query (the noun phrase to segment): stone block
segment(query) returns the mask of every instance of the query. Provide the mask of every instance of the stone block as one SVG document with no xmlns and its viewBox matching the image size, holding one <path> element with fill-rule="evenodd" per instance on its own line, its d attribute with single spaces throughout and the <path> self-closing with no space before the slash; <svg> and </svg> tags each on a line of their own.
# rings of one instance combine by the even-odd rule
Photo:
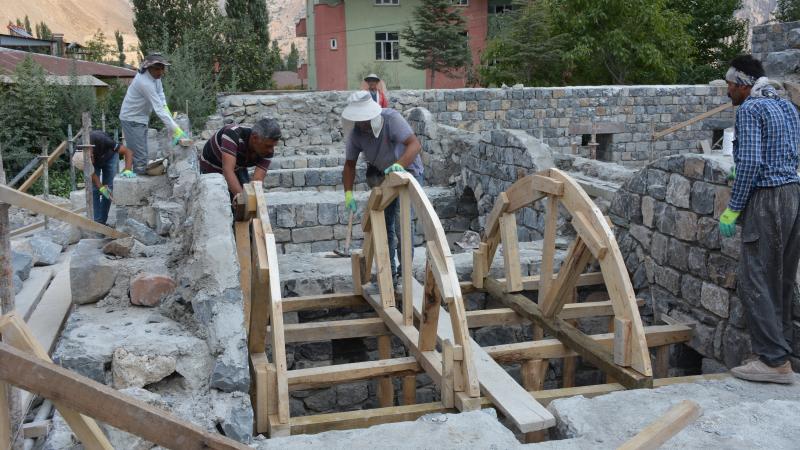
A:
<svg viewBox="0 0 800 450">
<path fill-rule="evenodd" d="M 336 395 L 336 404 L 341 407 L 347 407 L 359 404 L 367 400 L 368 396 L 368 390 L 366 381 L 357 383 L 340 384 L 335 387 Z"/>
<path fill-rule="evenodd" d="M 665 204 L 663 211 L 654 218 L 656 227 L 660 233 L 668 235 L 674 235 L 674 231 L 676 226 L 676 208 L 671 205 Z"/>
<path fill-rule="evenodd" d="M 699 306 L 700 304 L 703 281 L 688 274 L 684 274 L 681 279 L 681 297 L 693 306 Z"/>
<path fill-rule="evenodd" d="M 164 238 L 160 236 L 154 231 L 146 225 L 132 218 L 128 218 L 122 227 L 120 227 L 123 231 L 128 233 L 135 239 L 145 245 L 156 245 L 164 242 Z"/>
<path fill-rule="evenodd" d="M 168 198 L 170 188 L 168 180 L 166 175 L 154 176 L 146 176 L 142 175 L 135 178 L 127 178 L 117 177 L 114 181 L 114 201 L 117 206 L 136 206 L 148 204 L 155 195 L 162 195 Z"/>
<path fill-rule="evenodd" d="M 114 388 L 119 389 L 133 387 L 140 387 L 159 381 L 176 371 L 176 357 L 164 355 L 144 354 L 137 354 L 129 351 L 123 348 L 117 348 L 113 354 L 111 366 Z"/>
<path fill-rule="evenodd" d="M 715 253 L 711 253 L 707 259 L 707 263 L 710 281 L 720 286 L 730 289 L 736 288 L 736 273 L 738 265 L 736 261 L 723 255 Z"/>
<path fill-rule="evenodd" d="M 715 195 L 717 187 L 708 183 L 698 181 L 693 183 L 691 194 L 691 209 L 698 214 L 713 214 L 715 206 Z"/>
<path fill-rule="evenodd" d="M 144 306 L 158 306 L 164 297 L 174 292 L 176 285 L 175 281 L 169 276 L 149 273 L 138 274 L 131 282 L 130 293 L 130 300 L 133 305 Z"/>
<path fill-rule="evenodd" d="M 292 235 L 292 241 L 295 243 L 303 243 L 327 240 L 331 240 L 333 237 L 333 231 L 331 226 L 311 226 L 313 227 L 297 228 L 293 229 L 291 233 Z"/>
<path fill-rule="evenodd" d="M 332 225 L 337 224 L 339 220 L 338 213 L 338 204 L 334 203 L 323 203 L 319 204 L 318 211 L 318 223 L 321 225 Z"/>
<path fill-rule="evenodd" d="M 134 239 L 130 237 L 113 240 L 103 246 L 102 251 L 104 254 L 116 256 L 121 257 L 125 257 L 129 256 L 132 249 L 134 245 Z"/>
<path fill-rule="evenodd" d="M 660 233 L 654 232 L 652 235 L 650 251 L 652 257 L 656 264 L 662 265 L 667 263 L 667 255 L 669 239 L 668 237 Z"/>
<path fill-rule="evenodd" d="M 698 229 L 697 220 L 697 216 L 694 212 L 679 210 L 675 212 L 675 228 L 671 234 L 676 237 L 686 241 L 694 241 L 696 238 Z"/>
<path fill-rule="evenodd" d="M 11 250 L 12 258 L 11 257 L 13 275 L 17 277 L 22 281 L 27 280 L 30 274 L 31 269 L 33 266 L 33 258 L 30 254 Z"/>
<path fill-rule="evenodd" d="M 684 163 L 683 173 L 685 177 L 698 180 L 703 179 L 704 175 L 705 165 L 705 160 L 700 157 L 686 157 Z"/>
<path fill-rule="evenodd" d="M 769 53 L 764 60 L 764 69 L 768 77 L 782 77 L 786 75 L 793 74 L 800 70 L 800 49 L 787 49 L 787 50 Z"/>
<path fill-rule="evenodd" d="M 731 194 L 731 188 L 724 186 L 717 186 L 715 189 L 714 208 L 713 215 L 714 213 L 714 218 L 718 218 L 724 211 L 727 207 Z"/>
<path fill-rule="evenodd" d="M 239 396 L 233 393 L 236 397 L 230 399 L 235 402 L 228 407 L 226 411 L 222 416 L 220 425 L 225 436 L 248 445 L 252 441 L 253 417 L 253 408 L 247 395 Z"/>
<path fill-rule="evenodd" d="M 117 266 L 115 262 L 104 255 L 101 250 L 104 240 L 84 239 L 75 246 L 70 261 L 70 281 L 73 304 L 86 304 L 96 302 L 105 296 L 113 286 L 117 275 Z"/>
<path fill-rule="evenodd" d="M 675 239 L 670 239 L 669 242 L 668 253 L 667 251 L 669 264 L 676 269 L 686 272 L 688 268 L 688 258 L 690 247 L 689 245 Z"/>
<path fill-rule="evenodd" d="M 656 266 L 654 269 L 656 283 L 668 290 L 668 291 L 674 295 L 679 295 L 681 288 L 680 280 L 681 276 L 679 272 L 671 268 L 662 266 Z"/>
<path fill-rule="evenodd" d="M 691 246 L 689 249 L 688 257 L 687 261 L 688 271 L 694 275 L 702 278 L 706 278 L 708 273 L 707 269 L 706 260 L 707 252 L 701 248 L 696 246 Z"/>
<path fill-rule="evenodd" d="M 28 254 L 32 259 L 33 266 L 42 266 L 55 264 L 62 250 L 62 246 L 40 237 L 32 237 L 21 241 L 16 241 L 12 243 L 12 251 Z"/>
<path fill-rule="evenodd" d="M 651 244 L 651 240 L 652 232 L 647 228 L 641 225 L 631 224 L 629 231 L 631 236 L 635 238 L 644 248 L 650 248 Z"/>
<path fill-rule="evenodd" d="M 720 244 L 721 246 L 718 221 L 709 217 L 700 217 L 698 221 L 698 231 L 697 236 L 698 242 L 706 248 L 711 250 L 720 249 Z"/>
<path fill-rule="evenodd" d="M 15 295 L 19 293 L 22 290 L 23 286 L 23 281 L 17 274 L 13 274 L 12 279 L 12 284 L 14 292 Z"/>
<path fill-rule="evenodd" d="M 304 399 L 304 403 L 307 408 L 317 412 L 324 412 L 333 409 L 336 405 L 336 394 L 333 388 L 325 388 L 327 389 L 322 389 L 309 396 Z"/>
<path fill-rule="evenodd" d="M 701 295 L 701 304 L 707 309 L 718 316 L 726 319 L 729 315 L 729 296 L 728 291 L 712 283 L 704 282 L 702 286 Z"/>
<path fill-rule="evenodd" d="M 731 295 L 729 298 L 729 322 L 731 325 L 741 329 L 745 329 L 747 325 L 747 320 L 745 308 L 743 302 L 738 297 Z M 795 333 L 796 337 L 800 337 L 800 334 Z M 797 338 L 795 338 L 795 342 L 800 342 Z"/>
<path fill-rule="evenodd" d="M 678 174 L 674 173 L 670 175 L 669 182 L 667 186 L 666 197 L 667 202 L 675 206 L 683 208 L 688 208 L 690 205 L 690 197 L 691 183 L 688 179 Z"/>
</svg>

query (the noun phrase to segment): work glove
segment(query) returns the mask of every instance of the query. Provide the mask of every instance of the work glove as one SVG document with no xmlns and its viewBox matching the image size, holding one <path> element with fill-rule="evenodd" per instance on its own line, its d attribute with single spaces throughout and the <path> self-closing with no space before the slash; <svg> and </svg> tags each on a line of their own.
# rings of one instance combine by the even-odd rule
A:
<svg viewBox="0 0 800 450">
<path fill-rule="evenodd" d="M 384 174 L 388 174 L 392 172 L 406 172 L 405 168 L 401 165 L 399 163 L 395 163 L 390 166 L 384 170 Z"/>
<path fill-rule="evenodd" d="M 102 196 L 109 200 L 111 200 L 111 192 L 107 186 L 105 185 L 104 185 L 100 187 L 99 191 Z"/>
<path fill-rule="evenodd" d="M 721 234 L 726 237 L 730 237 L 734 236 L 735 232 L 735 224 L 740 212 L 731 210 L 727 207 L 720 217 L 720 222 L 719 226 Z"/>
<path fill-rule="evenodd" d="M 132 170 L 128 169 L 121 171 L 121 176 L 125 178 L 136 178 L 137 176 Z"/>
<path fill-rule="evenodd" d="M 728 181 L 732 181 L 735 180 L 736 174 L 735 164 L 731 169 L 728 175 L 727 174 L 727 179 Z"/>
<path fill-rule="evenodd" d="M 173 138 L 172 145 L 177 145 L 178 142 L 182 139 L 188 137 L 180 127 L 178 127 L 174 130 L 173 134 Z"/>
<path fill-rule="evenodd" d="M 345 194 L 345 203 L 346 209 L 349 209 L 352 213 L 356 213 L 357 211 L 357 205 L 355 200 L 353 196 L 353 192 L 351 191 L 346 191 Z"/>
</svg>

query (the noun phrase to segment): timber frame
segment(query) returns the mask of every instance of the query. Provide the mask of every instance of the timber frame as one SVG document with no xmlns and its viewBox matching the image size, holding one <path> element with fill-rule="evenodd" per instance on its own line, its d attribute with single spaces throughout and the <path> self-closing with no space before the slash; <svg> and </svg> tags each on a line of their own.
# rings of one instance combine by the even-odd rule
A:
<svg viewBox="0 0 800 450">
<path fill-rule="evenodd" d="M 609 223 L 578 184 L 563 172 L 553 169 L 521 178 L 499 197 L 488 219 L 479 249 L 473 253 L 472 282 L 459 282 L 442 224 L 417 181 L 407 173 L 391 173 L 372 191 L 362 217 L 363 247 L 351 254 L 353 291 L 282 299 L 276 249 L 262 184 L 253 181 L 235 201 L 235 231 L 249 342 L 256 430 L 271 437 L 368 426 L 411 419 L 433 412 L 465 411 L 493 405 L 529 440 L 539 439 L 540 432 L 556 424 L 554 419 L 541 403 L 560 396 L 605 392 L 605 385 L 615 389 L 653 387 L 653 375 L 667 377 L 669 345 L 690 340 L 692 329 L 682 325 L 643 327 L 631 283 Z M 291 417 L 289 410 L 289 391 L 297 389 L 314 389 L 366 379 L 378 379 L 378 409 Z M 357 337 L 377 337 L 379 360 L 287 371 L 285 343 L 324 341 Z M 514 213 L 540 200 L 547 201 L 542 267 L 540 276 L 522 277 Z M 469 328 L 519 324 L 533 325 L 534 341 L 482 347 L 469 337 Z M 366 318 L 293 324 L 283 324 L 283 312 L 371 307 L 375 314 Z M 384 210 L 397 199 L 399 204 L 401 292 L 397 297 L 392 282 Z M 557 273 L 552 272 L 559 204 L 569 212 L 577 235 Z M 424 233 L 426 257 L 424 285 L 412 278 L 411 214 Z M 573 388 L 577 356 L 606 373 L 609 384 Z M 416 405 L 415 374 L 426 373 L 441 391 L 441 401 Z M 463 295 L 482 291 L 507 307 L 467 312 Z M 549 360 L 564 359 L 562 390 L 542 391 Z M 586 335 L 578 329 L 577 319 L 603 316 L 610 322 L 608 334 Z M 606 287 L 607 297 L 576 303 L 578 287 Z M 505 278 L 489 277 L 492 259 L 502 243 Z M 500 364 L 522 364 L 522 385 L 513 380 Z M 408 351 L 406 357 L 391 357 L 391 336 L 398 337 Z M 402 392 L 395 396 L 391 378 L 402 378 Z M 520 293 L 524 291 L 538 291 L 538 305 Z M 585 270 L 596 261 L 600 271 Z M 649 353 L 655 347 L 655 371 Z"/>
</svg>

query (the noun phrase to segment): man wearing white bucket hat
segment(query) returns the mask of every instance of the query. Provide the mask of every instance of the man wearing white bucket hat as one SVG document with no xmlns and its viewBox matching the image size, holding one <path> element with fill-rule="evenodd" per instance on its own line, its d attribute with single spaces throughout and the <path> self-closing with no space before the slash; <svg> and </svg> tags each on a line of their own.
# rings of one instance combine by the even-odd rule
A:
<svg viewBox="0 0 800 450">
<path fill-rule="evenodd" d="M 735 233 L 737 217 L 742 214 L 741 252 L 738 271 L 738 293 L 744 304 L 752 341 L 752 350 L 758 357 L 730 370 L 734 376 L 745 380 L 792 384 L 795 378 L 789 359 L 792 349 L 792 316 L 795 278 L 800 258 L 800 179 L 797 174 L 800 133 L 800 117 L 794 105 L 779 96 L 766 77 L 761 63 L 748 54 L 734 58 L 726 75 L 729 96 L 737 108 L 735 122 L 735 137 L 733 155 L 736 166 L 735 179 L 728 206 L 720 217 L 720 233 L 731 238 Z"/>
<path fill-rule="evenodd" d="M 382 109 L 367 91 L 357 91 L 350 95 L 348 102 L 342 113 L 342 120 L 346 144 L 346 160 L 343 172 L 343 181 L 345 192 L 345 207 L 355 213 L 357 208 L 352 192 L 355 176 L 357 159 L 361 153 L 368 164 L 368 172 L 375 171 L 385 174 L 398 171 L 409 172 L 422 184 L 423 178 L 423 167 L 420 155 L 421 145 L 410 126 L 400 113 L 392 109 Z M 395 258 L 398 242 L 396 220 L 398 213 L 398 201 L 397 199 L 385 209 L 385 213 L 393 279 L 397 283 L 397 264 Z"/>
</svg>

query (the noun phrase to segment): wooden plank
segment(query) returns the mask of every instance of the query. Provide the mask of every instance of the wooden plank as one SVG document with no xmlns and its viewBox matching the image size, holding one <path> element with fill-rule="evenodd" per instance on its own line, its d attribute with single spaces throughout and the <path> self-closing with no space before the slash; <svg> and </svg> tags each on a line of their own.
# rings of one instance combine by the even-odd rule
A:
<svg viewBox="0 0 800 450">
<path fill-rule="evenodd" d="M 520 314 L 528 318 L 570 347 L 586 360 L 605 372 L 613 376 L 628 388 L 652 387 L 652 377 L 644 375 L 634 370 L 619 366 L 613 362 L 613 356 L 610 351 L 560 318 L 556 317 L 551 318 L 544 315 L 538 306 L 522 295 L 503 293 L 503 285 L 497 281 L 487 277 L 484 281 L 487 291 L 490 295 L 513 309 Z"/>
<path fill-rule="evenodd" d="M 492 210 L 487 218 L 484 233 L 484 242 L 496 234 L 499 228 L 499 222 L 501 215 L 505 213 L 509 207 L 509 199 L 506 192 L 501 192 L 498 197 Z M 485 255 L 488 262 L 487 267 L 491 267 L 491 262 L 494 256 L 494 251 L 489 254 Z"/>
<path fill-rule="evenodd" d="M 555 280 L 547 293 L 543 307 L 541 310 L 544 317 L 552 317 L 558 313 L 569 298 L 571 298 L 572 291 L 576 284 L 578 277 L 583 271 L 593 256 L 579 235 L 572 244 Z"/>
<path fill-rule="evenodd" d="M 412 405 L 416 404 L 416 375 L 407 375 L 402 378 L 402 385 L 403 405 Z"/>
<path fill-rule="evenodd" d="M 26 322 L 37 306 L 47 289 L 54 275 L 54 271 L 53 267 L 33 267 L 30 272 L 29 278 L 24 282 L 22 290 L 15 296 L 15 304 L 17 312 Z M 69 269 L 62 266 L 62 270 Z"/>
<path fill-rule="evenodd" d="M 482 280 L 488 273 L 487 263 L 485 255 L 485 250 L 487 247 L 487 243 L 480 243 L 480 246 L 478 250 L 473 251 L 473 268 L 470 286 L 473 286 L 477 288 L 482 288 Z M 463 295 L 465 288 L 463 282 L 461 288 Z"/>
<path fill-rule="evenodd" d="M 116 239 L 129 236 L 128 235 L 107 226 L 98 223 L 65 209 L 19 191 L 0 185 L 0 201 L 44 215 L 54 219 L 62 221 L 78 227 Z"/>
<path fill-rule="evenodd" d="M 538 301 L 541 306 L 545 306 L 547 299 L 547 294 L 549 287 L 552 283 L 555 254 L 555 242 L 557 230 L 558 208 L 558 199 L 554 196 L 549 196 L 546 209 L 545 226 L 543 240 L 542 256 L 539 279 L 541 280 L 541 286 L 538 293 Z"/>
<path fill-rule="evenodd" d="M 382 319 L 374 317 L 369 318 L 315 322 L 311 322 L 296 324 L 284 324 L 285 343 L 312 342 L 323 342 L 338 339 L 345 339 L 386 335 L 392 334 L 389 330 Z M 271 332 L 271 328 L 267 328 L 267 332 Z"/>
<path fill-rule="evenodd" d="M 274 235 L 270 233 L 265 233 L 264 237 L 269 268 L 267 298 L 269 309 L 271 330 L 269 334 L 273 363 L 276 369 L 278 404 L 277 416 L 280 424 L 288 424 L 289 416 L 289 400 L 287 374 L 287 367 L 281 295 L 281 285 L 279 275 L 277 249 Z"/>
<path fill-rule="evenodd" d="M 500 218 L 500 225 L 501 239 L 503 246 L 504 267 L 506 276 L 506 286 L 508 292 L 518 292 L 522 290 L 521 271 L 521 266 L 519 252 L 519 247 L 515 215 L 511 213 L 504 213 Z"/>
<path fill-rule="evenodd" d="M 46 349 L 40 345 L 20 317 L 13 312 L 0 317 L 0 333 L 3 337 L 3 343 L 0 343 L 0 348 L 8 349 L 23 355 L 27 358 L 44 364 L 52 362 Z M 53 400 L 54 405 L 83 445 L 88 449 L 99 449 L 108 450 L 113 448 L 94 420 L 90 417 L 83 415 L 65 402 L 59 397 L 46 397 Z M 4 380 L 33 394 L 39 393 L 31 389 L 27 389 L 13 377 L 4 377 L 0 374 L 0 379 Z M 27 404 L 23 404 L 23 408 L 27 409 Z M 32 372 L 26 376 L 32 376 Z"/>
<path fill-rule="evenodd" d="M 701 415 L 701 408 L 696 402 L 689 400 L 685 400 L 672 407 L 663 415 L 645 428 L 639 433 L 619 447 L 619 450 L 655 450 L 671 438 L 676 435 Z"/>
<path fill-rule="evenodd" d="M 391 378 L 387 376 L 379 378 L 377 389 L 377 396 L 378 402 L 381 407 L 386 407 L 393 406 L 394 402 L 394 389 Z M 380 336 L 377 338 L 379 358 L 386 360 L 391 358 L 391 336 Z"/>
<path fill-rule="evenodd" d="M 379 360 L 300 369 L 288 370 L 288 379 L 290 390 L 307 389 L 316 389 L 332 385 L 376 378 L 384 376 L 405 376 L 423 371 L 414 357 L 402 357 L 383 359 Z"/>
<path fill-rule="evenodd" d="M 37 306 L 30 315 L 27 321 L 27 325 L 34 338 L 45 350 L 48 354 L 53 351 L 72 306 L 72 301 L 68 262 L 63 262 L 58 271 L 40 300 Z"/>
<path fill-rule="evenodd" d="M 25 226 L 20 227 L 13 230 L 9 233 L 9 237 L 12 238 L 23 235 L 44 226 L 45 222 L 43 219 L 42 221 L 38 221 Z M 84 207 L 68 211 L 79 215 L 87 210 Z"/>
<path fill-rule="evenodd" d="M 496 308 L 492 309 L 467 311 L 466 315 L 469 328 L 477 328 L 486 326 L 527 324 L 531 322 L 518 314 L 513 310 L 509 308 Z M 600 301 L 596 302 L 590 302 L 566 304 L 558 316 L 563 319 L 578 319 L 592 317 L 596 317 L 613 316 L 613 304 L 609 301 Z M 637 305 L 642 306 L 645 300 L 637 300 Z"/>
<path fill-rule="evenodd" d="M 359 297 L 359 301 L 363 302 L 362 293 L 363 276 L 362 267 L 362 263 L 363 259 L 362 255 L 360 251 L 353 251 L 351 254 L 351 268 L 354 294 Z"/>
<path fill-rule="evenodd" d="M 255 428 L 255 433 L 264 433 L 268 432 L 268 417 L 269 413 L 268 404 L 268 371 L 267 367 L 269 364 L 265 353 L 250 353 L 251 372 L 253 377 L 251 394 L 253 398 L 252 402 L 254 414 Z"/>
<path fill-rule="evenodd" d="M 62 405 L 115 427 L 141 437 L 158 445 L 169 448 L 194 449 L 247 449 L 248 447 L 218 434 L 210 432 L 139 400 L 120 393 L 114 389 L 26 353 L 4 343 L 0 343 L 0 378 L 21 388 L 38 394 L 55 402 L 56 406 Z M 96 427 L 96 431 L 105 441 L 102 448 L 113 449 L 101 431 Z M 80 432 L 70 424 L 74 432 Z M 85 446 L 87 441 L 82 440 Z"/>
<path fill-rule="evenodd" d="M 673 132 L 681 129 L 725 110 L 733 106 L 732 103 L 726 103 L 700 114 L 690 119 L 675 125 L 659 132 L 653 133 L 653 140 L 657 140 Z"/>
<path fill-rule="evenodd" d="M 255 196 L 256 202 L 256 212 L 255 216 L 259 219 L 264 234 L 271 234 L 272 232 L 265 195 L 262 182 L 258 181 L 251 182 Z"/>
<path fill-rule="evenodd" d="M 307 311 L 331 309 L 346 308 L 362 308 L 368 306 L 361 295 L 356 293 L 334 293 L 330 294 L 325 294 L 309 296 L 282 298 L 284 313 L 300 311 Z M 360 287 L 357 283 L 353 287 Z"/>
<path fill-rule="evenodd" d="M 576 287 L 595 286 L 604 285 L 604 280 L 602 272 L 590 272 L 586 273 L 580 274 L 575 284 Z M 540 290 L 540 275 L 534 275 L 532 276 L 522 277 L 523 290 L 528 291 L 536 291 Z M 474 286 L 466 287 L 468 292 L 480 291 L 484 289 L 481 288 L 475 288 Z M 497 281 L 505 284 L 505 278 L 498 278 Z M 553 280 L 557 279 L 557 274 L 553 276 Z M 470 282 L 461 282 L 462 286 Z"/>
<path fill-rule="evenodd" d="M 19 187 L 19 191 L 24 193 L 28 191 L 33 184 L 44 174 L 44 165 L 39 165 L 26 181 Z M 63 154 L 67 147 L 68 142 L 63 140 L 49 156 L 48 156 L 46 164 L 50 166 Z M 76 139 L 81 135 L 82 131 L 77 133 L 74 139 Z"/>
<path fill-rule="evenodd" d="M 244 325 L 249 331 L 250 325 L 251 297 L 251 291 L 252 285 L 251 278 L 251 252 L 250 225 L 249 221 L 244 222 L 235 222 L 234 226 L 236 247 L 237 251 L 237 258 L 240 270 L 239 272 L 240 284 L 243 295 L 244 321 Z"/>
<path fill-rule="evenodd" d="M 506 212 L 514 212 L 537 201 L 542 198 L 550 191 L 555 195 L 559 195 L 563 188 L 559 186 L 557 181 L 553 180 L 549 182 L 542 180 L 547 177 L 532 174 L 518 180 L 506 190 L 509 202 Z"/>
<path fill-rule="evenodd" d="M 426 260 L 425 277 L 425 282 L 423 296 L 424 307 L 422 309 L 420 317 L 419 336 L 418 348 L 422 351 L 431 351 L 435 349 L 440 308 L 441 304 L 441 297 L 438 293 L 431 268 L 430 260 Z M 412 284 L 412 295 L 413 293 L 413 282 Z"/>
<path fill-rule="evenodd" d="M 12 386 L 0 381 L 0 448 L 8 449 L 12 448 L 12 428 L 11 405 L 9 401 L 9 393 Z"/>
<path fill-rule="evenodd" d="M 630 348 L 631 326 L 631 322 L 626 319 L 615 318 L 614 319 L 614 337 L 613 355 L 615 363 L 621 366 L 630 366 Z"/>
<path fill-rule="evenodd" d="M 372 274 L 372 268 L 375 256 L 374 247 L 374 242 L 372 232 L 364 232 L 363 247 L 363 252 L 362 256 L 364 263 L 364 276 L 361 281 L 362 285 L 371 282 Z M 365 213 L 365 217 L 369 217 L 369 213 Z"/>
<path fill-rule="evenodd" d="M 654 369 L 654 377 L 659 378 L 667 378 L 669 371 L 669 365 L 670 349 L 668 345 L 663 345 L 656 348 L 655 360 Z"/>
<path fill-rule="evenodd" d="M 24 439 L 34 439 L 45 436 L 48 434 L 52 426 L 52 420 L 42 420 L 40 421 L 27 423 L 22 425 L 22 431 Z"/>
<path fill-rule="evenodd" d="M 251 354 L 266 353 L 267 325 L 269 319 L 268 298 L 269 283 L 268 276 L 269 268 L 266 253 L 266 246 L 259 218 L 250 220 L 252 241 L 251 254 L 251 315 L 249 324 L 248 343 L 248 349 Z"/>
<path fill-rule="evenodd" d="M 442 404 L 446 407 L 454 407 L 455 403 L 455 386 L 454 379 L 455 375 L 454 364 L 455 364 L 453 346 L 451 339 L 445 339 L 442 343 L 442 383 L 440 390 Z"/>
<path fill-rule="evenodd" d="M 499 409 L 523 432 L 529 432 L 554 426 L 555 420 L 549 412 L 526 394 L 524 389 L 474 341 L 470 338 L 467 343 L 471 348 L 474 362 L 483 394 L 488 396 Z M 449 314 L 440 314 L 438 334 L 440 340 L 453 339 L 453 330 Z M 415 281 L 414 286 L 415 291 L 414 304 L 417 313 L 421 312 L 423 296 L 422 287 Z"/>
<path fill-rule="evenodd" d="M 372 223 L 372 237 L 376 263 L 377 275 L 377 283 L 380 291 L 382 302 L 384 308 L 395 306 L 394 291 L 389 255 L 388 240 L 384 212 L 380 211 L 370 210 L 369 213 Z"/>
<path fill-rule="evenodd" d="M 602 260 L 605 256 L 608 249 L 604 241 L 599 236 L 589 222 L 585 215 L 580 211 L 575 211 L 572 215 L 573 217 L 572 224 L 583 241 L 597 260 Z"/>
<path fill-rule="evenodd" d="M 413 260 L 412 256 L 413 238 L 411 231 L 411 209 L 410 198 L 407 190 L 403 189 L 400 194 L 400 200 L 399 204 L 400 212 L 401 243 L 400 260 L 402 268 L 402 300 L 404 319 L 405 325 L 413 325 L 413 290 L 411 281 L 413 277 Z"/>
</svg>

